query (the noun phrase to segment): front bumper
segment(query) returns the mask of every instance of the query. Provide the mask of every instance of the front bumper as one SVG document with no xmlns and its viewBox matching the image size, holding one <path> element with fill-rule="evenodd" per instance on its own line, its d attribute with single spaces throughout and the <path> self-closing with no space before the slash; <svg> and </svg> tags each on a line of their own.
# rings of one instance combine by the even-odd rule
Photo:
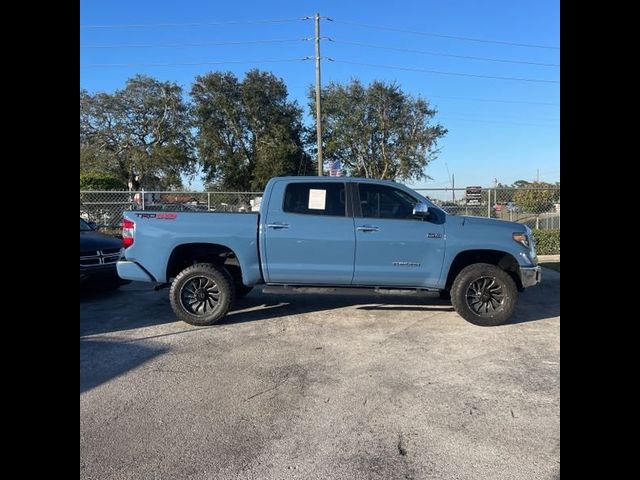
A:
<svg viewBox="0 0 640 480">
<path fill-rule="evenodd" d="M 522 284 L 523 288 L 527 288 L 535 285 L 541 282 L 541 266 L 536 266 L 534 267 L 520 267 L 520 272 Z"/>
</svg>

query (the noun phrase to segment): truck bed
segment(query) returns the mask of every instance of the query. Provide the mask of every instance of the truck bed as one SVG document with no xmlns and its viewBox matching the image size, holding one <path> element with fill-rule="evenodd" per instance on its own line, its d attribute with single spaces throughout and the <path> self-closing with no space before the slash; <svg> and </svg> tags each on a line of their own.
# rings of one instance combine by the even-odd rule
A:
<svg viewBox="0 0 640 480">
<path fill-rule="evenodd" d="M 258 284 L 261 280 L 258 252 L 258 233 L 259 213 L 228 213 L 206 212 L 199 213 L 138 211 L 124 212 L 124 218 L 135 222 L 135 243 L 127 249 L 127 260 L 140 266 L 153 278 L 149 280 L 162 283 L 169 281 L 166 270 L 172 253 L 178 247 L 190 244 L 207 243 L 219 243 L 227 246 L 234 251 L 242 270 L 244 284 Z"/>
</svg>

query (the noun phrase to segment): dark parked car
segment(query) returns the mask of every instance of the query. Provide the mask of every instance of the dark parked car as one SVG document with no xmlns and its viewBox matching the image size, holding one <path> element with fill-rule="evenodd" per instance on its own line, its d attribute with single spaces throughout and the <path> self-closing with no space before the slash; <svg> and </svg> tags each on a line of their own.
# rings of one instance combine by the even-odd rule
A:
<svg viewBox="0 0 640 480">
<path fill-rule="evenodd" d="M 97 232 L 93 226 L 80 218 L 80 287 L 98 286 L 111 289 L 130 282 L 120 278 L 117 273 L 116 266 L 122 247 L 122 240 Z"/>
<path fill-rule="evenodd" d="M 164 204 L 153 204 L 145 206 L 144 210 L 155 211 L 185 212 L 205 212 L 209 211 L 207 205 L 200 204 L 182 203 L 166 203 Z"/>
</svg>

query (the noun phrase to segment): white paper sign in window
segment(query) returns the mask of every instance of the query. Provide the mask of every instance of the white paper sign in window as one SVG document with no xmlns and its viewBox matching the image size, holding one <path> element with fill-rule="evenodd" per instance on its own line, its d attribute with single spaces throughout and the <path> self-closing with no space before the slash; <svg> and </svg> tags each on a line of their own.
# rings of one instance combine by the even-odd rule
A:
<svg viewBox="0 0 640 480">
<path fill-rule="evenodd" d="M 326 190 L 322 189 L 309 189 L 309 196 L 308 209 L 325 210 L 326 200 Z"/>
</svg>

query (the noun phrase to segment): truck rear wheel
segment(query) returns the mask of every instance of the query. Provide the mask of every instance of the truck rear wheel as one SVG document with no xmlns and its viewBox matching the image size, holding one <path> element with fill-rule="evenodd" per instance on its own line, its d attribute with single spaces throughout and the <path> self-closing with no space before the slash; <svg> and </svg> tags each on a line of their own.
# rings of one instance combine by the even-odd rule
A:
<svg viewBox="0 0 640 480">
<path fill-rule="evenodd" d="M 503 324 L 510 318 L 516 306 L 518 291 L 513 278 L 506 272 L 495 265 L 483 263 L 476 263 L 468 266 L 461 270 L 455 279 L 450 290 L 452 303 L 457 313 L 471 323 L 481 326 L 495 326 Z"/>
<path fill-rule="evenodd" d="M 211 264 L 199 263 L 186 268 L 178 274 L 171 286 L 170 293 L 170 303 L 175 314 L 182 320 L 192 325 L 199 326 L 207 326 L 216 323 L 225 316 L 234 300 L 235 292 L 233 280 L 229 274 L 223 267 L 219 268 Z"/>
</svg>

